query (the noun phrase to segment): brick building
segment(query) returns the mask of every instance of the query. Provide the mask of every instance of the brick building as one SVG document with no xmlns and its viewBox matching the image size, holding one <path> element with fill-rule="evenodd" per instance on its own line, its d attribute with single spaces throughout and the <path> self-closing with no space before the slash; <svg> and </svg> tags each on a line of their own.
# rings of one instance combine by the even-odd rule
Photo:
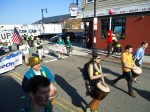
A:
<svg viewBox="0 0 150 112">
<path fill-rule="evenodd" d="M 124 49 L 125 45 L 130 44 L 133 46 L 134 50 L 138 48 L 139 47 L 141 42 L 144 41 L 148 42 L 150 45 L 150 0 L 81 0 L 82 12 L 82 20 L 84 21 L 86 28 L 86 33 L 88 37 L 89 35 L 90 40 L 89 47 L 93 48 L 94 38 L 93 18 L 94 16 L 94 1 L 96 1 L 95 4 L 95 17 L 99 18 L 98 19 L 97 21 L 96 40 L 96 48 L 104 50 L 107 46 L 107 40 L 106 42 L 107 35 L 107 31 L 109 30 L 110 16 L 109 11 L 111 8 L 114 12 L 112 15 L 111 29 L 121 44 Z M 150 48 L 146 49 L 146 54 L 150 54 Z"/>
</svg>

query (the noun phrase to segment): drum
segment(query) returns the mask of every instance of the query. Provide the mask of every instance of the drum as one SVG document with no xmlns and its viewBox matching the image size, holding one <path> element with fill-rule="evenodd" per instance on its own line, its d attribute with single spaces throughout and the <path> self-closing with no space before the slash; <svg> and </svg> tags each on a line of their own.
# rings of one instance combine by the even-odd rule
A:
<svg viewBox="0 0 150 112">
<path fill-rule="evenodd" d="M 135 67 L 137 68 L 132 69 L 132 77 L 138 77 L 141 73 L 142 75 L 142 69 L 139 67 Z"/>
<path fill-rule="evenodd" d="M 89 104 L 89 108 L 93 111 L 97 111 L 98 109 L 98 105 L 99 107 L 100 100 L 102 100 L 110 93 L 110 89 L 107 85 L 105 86 L 100 82 L 98 83 L 97 84 L 97 88 L 95 92 L 95 97 L 93 97 L 93 99 Z"/>
<path fill-rule="evenodd" d="M 56 97 L 58 96 L 58 91 L 56 90 L 54 91 L 50 91 L 50 97 L 49 98 L 51 101 L 52 108 L 53 108 L 56 101 Z"/>
<path fill-rule="evenodd" d="M 97 92 L 96 98 L 99 100 L 103 100 L 108 94 L 109 92 L 110 94 L 110 89 L 106 84 L 105 86 L 100 82 L 98 83 L 97 84 L 97 89 L 96 94 Z"/>
</svg>

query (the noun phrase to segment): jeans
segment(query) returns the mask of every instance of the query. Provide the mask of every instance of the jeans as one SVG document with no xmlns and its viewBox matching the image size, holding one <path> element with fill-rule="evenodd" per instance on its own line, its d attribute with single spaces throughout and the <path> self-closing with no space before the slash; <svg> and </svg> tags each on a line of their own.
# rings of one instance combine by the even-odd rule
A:
<svg viewBox="0 0 150 112">
<path fill-rule="evenodd" d="M 127 82 L 129 94 L 130 92 L 134 92 L 132 90 L 132 76 L 131 71 L 127 72 L 124 72 L 123 70 L 123 74 L 118 77 L 118 78 L 114 80 L 115 83 L 121 79 L 124 78 L 126 78 Z"/>
</svg>

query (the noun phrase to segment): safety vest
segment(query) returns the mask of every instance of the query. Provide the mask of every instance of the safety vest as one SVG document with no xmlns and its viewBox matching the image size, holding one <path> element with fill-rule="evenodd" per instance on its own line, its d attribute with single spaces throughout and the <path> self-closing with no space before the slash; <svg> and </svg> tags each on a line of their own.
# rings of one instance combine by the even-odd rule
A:
<svg viewBox="0 0 150 112">
<path fill-rule="evenodd" d="M 34 40 L 34 36 L 30 36 L 31 40 Z"/>
<path fill-rule="evenodd" d="M 121 44 L 117 44 L 116 46 L 117 48 L 121 47 Z"/>
</svg>

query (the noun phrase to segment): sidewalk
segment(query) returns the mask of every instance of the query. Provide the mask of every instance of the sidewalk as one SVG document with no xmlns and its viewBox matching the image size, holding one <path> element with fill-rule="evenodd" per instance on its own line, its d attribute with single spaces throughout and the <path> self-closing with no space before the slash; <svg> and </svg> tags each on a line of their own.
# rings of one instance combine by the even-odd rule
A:
<svg viewBox="0 0 150 112">
<path fill-rule="evenodd" d="M 73 44 L 73 51 L 71 55 L 74 55 L 88 57 L 93 57 L 91 56 L 92 52 L 92 49 L 83 48 L 82 46 L 82 42 L 80 40 L 80 43 L 76 42 L 71 43 Z M 108 57 L 107 56 L 107 51 L 97 50 L 98 53 L 102 55 L 102 60 L 108 62 L 116 63 L 117 64 L 121 64 L 120 60 L 120 56 L 112 55 Z M 143 67 L 141 68 L 146 69 L 150 69 L 150 56 L 144 56 L 143 63 Z M 55 44 L 51 43 L 49 45 L 51 46 L 46 46 L 50 49 L 48 50 L 55 51 L 56 51 L 56 47 Z M 50 43 L 47 41 L 45 41 L 45 43 Z"/>
</svg>

